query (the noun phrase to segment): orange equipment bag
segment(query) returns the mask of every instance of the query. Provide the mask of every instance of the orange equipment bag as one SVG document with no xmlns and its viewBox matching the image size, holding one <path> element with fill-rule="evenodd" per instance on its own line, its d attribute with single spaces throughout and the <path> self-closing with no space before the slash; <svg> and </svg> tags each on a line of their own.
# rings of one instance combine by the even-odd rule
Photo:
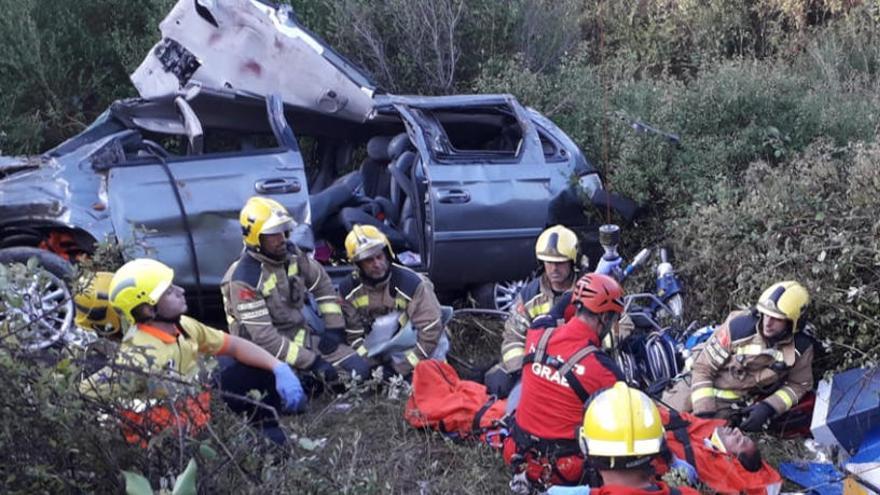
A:
<svg viewBox="0 0 880 495">
<path fill-rule="evenodd" d="M 485 386 L 479 383 L 460 379 L 456 371 L 447 363 L 435 360 L 423 360 L 415 367 L 412 380 L 412 393 L 406 404 L 404 415 L 407 422 L 414 427 L 434 429 L 451 437 L 460 439 L 479 438 L 496 448 L 500 448 L 506 435 L 506 429 L 503 422 L 507 401 L 489 395 Z"/>
</svg>

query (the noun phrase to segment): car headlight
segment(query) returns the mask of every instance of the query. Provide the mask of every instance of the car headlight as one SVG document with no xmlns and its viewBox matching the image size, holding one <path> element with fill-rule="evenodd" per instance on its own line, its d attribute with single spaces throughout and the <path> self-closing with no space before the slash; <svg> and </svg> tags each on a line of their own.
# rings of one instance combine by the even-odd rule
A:
<svg viewBox="0 0 880 495">
<path fill-rule="evenodd" d="M 597 191 L 603 188 L 603 185 L 601 179 L 597 173 L 592 173 L 579 177 L 578 182 L 579 186 L 584 193 L 588 198 L 592 198 Z"/>
</svg>

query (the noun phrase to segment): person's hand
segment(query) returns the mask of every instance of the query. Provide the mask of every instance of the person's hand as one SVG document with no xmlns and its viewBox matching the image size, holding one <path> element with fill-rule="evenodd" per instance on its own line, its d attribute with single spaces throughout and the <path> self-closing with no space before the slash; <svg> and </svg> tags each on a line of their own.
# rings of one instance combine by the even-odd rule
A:
<svg viewBox="0 0 880 495">
<path fill-rule="evenodd" d="M 309 368 L 310 371 L 318 375 L 327 383 L 333 383 L 338 381 L 339 377 L 338 373 L 332 365 L 319 356 L 316 356 L 314 362 Z"/>
<path fill-rule="evenodd" d="M 279 362 L 272 370 L 275 376 L 276 389 L 283 402 L 285 409 L 294 412 L 303 412 L 308 401 L 299 379 L 294 373 L 288 364 L 284 362 Z"/>
<path fill-rule="evenodd" d="M 317 346 L 319 351 L 323 355 L 328 355 L 335 352 L 344 339 L 344 328 L 326 328 L 321 335 Z"/>
<path fill-rule="evenodd" d="M 519 373 L 507 373 L 501 366 L 487 372 L 484 378 L 484 382 L 490 394 L 494 395 L 500 398 L 506 398 L 519 379 Z"/>
<path fill-rule="evenodd" d="M 768 420 L 775 414 L 775 410 L 770 405 L 765 402 L 761 401 L 749 407 L 744 413 L 743 419 L 739 426 L 742 431 L 751 432 L 760 431 Z"/>
<path fill-rule="evenodd" d="M 614 276 L 618 273 L 623 262 L 623 258 L 619 256 L 612 260 L 606 260 L 603 256 L 599 261 L 595 270 L 595 274 L 596 273 L 602 274 L 610 276 Z"/>
</svg>

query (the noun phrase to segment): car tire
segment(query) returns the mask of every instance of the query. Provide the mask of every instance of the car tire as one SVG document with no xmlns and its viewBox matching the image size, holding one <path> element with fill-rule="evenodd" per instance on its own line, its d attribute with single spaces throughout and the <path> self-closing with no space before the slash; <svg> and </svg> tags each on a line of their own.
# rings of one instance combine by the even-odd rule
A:
<svg viewBox="0 0 880 495">
<path fill-rule="evenodd" d="M 518 293 L 526 284 L 527 280 L 517 280 L 519 281 L 498 282 L 482 284 L 471 290 L 470 296 L 477 308 L 488 309 L 503 311 L 509 311 Z"/>
<path fill-rule="evenodd" d="M 38 287 L 28 287 L 22 295 L 29 295 L 33 301 L 36 295 L 40 301 L 35 305 L 25 302 L 19 310 L 25 313 L 25 318 L 36 325 L 27 325 L 27 334 L 18 340 L 26 350 L 33 351 L 44 349 L 58 342 L 74 324 L 74 306 L 71 283 L 74 271 L 70 263 L 52 252 L 32 247 L 12 247 L 0 249 L 0 264 L 27 263 L 32 258 L 36 258 L 39 266 L 43 268 L 46 276 Z M 0 322 L 8 316 L 0 311 Z"/>
</svg>

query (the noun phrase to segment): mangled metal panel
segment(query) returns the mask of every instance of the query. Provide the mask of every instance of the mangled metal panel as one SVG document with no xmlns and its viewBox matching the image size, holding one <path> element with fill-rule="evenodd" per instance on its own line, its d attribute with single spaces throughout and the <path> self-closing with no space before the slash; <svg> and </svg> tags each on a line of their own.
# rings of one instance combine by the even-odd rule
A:
<svg viewBox="0 0 880 495">
<path fill-rule="evenodd" d="M 289 6 L 274 7 L 255 0 L 180 0 L 159 27 L 164 38 L 153 47 L 143 62 L 130 77 L 143 98 L 153 98 L 174 93 L 190 82 L 213 88 L 228 88 L 266 95 L 278 93 L 287 104 L 363 123 L 372 110 L 375 86 L 366 75 L 297 23 Z"/>
</svg>

